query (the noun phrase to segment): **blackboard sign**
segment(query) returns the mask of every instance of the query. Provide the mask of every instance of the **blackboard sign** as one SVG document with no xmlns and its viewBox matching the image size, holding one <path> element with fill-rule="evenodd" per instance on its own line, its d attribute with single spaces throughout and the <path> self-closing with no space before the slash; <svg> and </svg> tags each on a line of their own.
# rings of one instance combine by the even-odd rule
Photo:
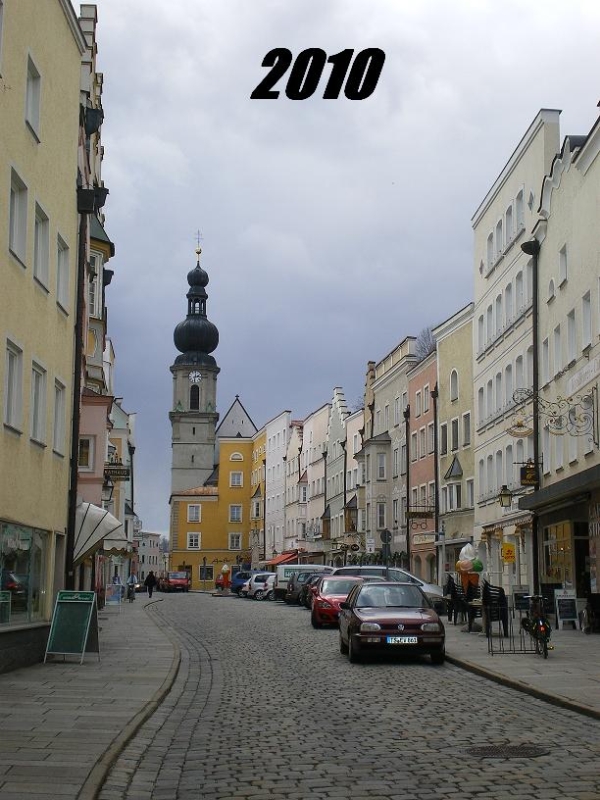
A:
<svg viewBox="0 0 600 800">
<path fill-rule="evenodd" d="M 556 590 L 555 597 L 557 620 L 557 628 L 560 628 L 562 622 L 574 622 L 577 626 L 578 618 L 576 595 L 575 590 Z"/>
<path fill-rule="evenodd" d="M 44 661 L 45 662 L 48 654 L 73 655 L 81 655 L 80 663 L 83 663 L 85 652 L 97 652 L 99 657 L 98 625 L 96 595 L 94 592 L 78 591 L 60 591 L 57 596 Z"/>
</svg>

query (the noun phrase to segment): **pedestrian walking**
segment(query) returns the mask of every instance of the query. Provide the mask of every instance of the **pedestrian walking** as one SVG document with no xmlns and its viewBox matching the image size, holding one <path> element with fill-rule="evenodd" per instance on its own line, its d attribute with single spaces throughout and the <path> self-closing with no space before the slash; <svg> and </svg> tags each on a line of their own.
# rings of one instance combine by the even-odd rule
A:
<svg viewBox="0 0 600 800">
<path fill-rule="evenodd" d="M 145 580 L 143 585 L 147 588 L 148 597 L 151 598 L 155 587 L 157 582 L 156 578 L 153 571 L 151 570 Z"/>
</svg>

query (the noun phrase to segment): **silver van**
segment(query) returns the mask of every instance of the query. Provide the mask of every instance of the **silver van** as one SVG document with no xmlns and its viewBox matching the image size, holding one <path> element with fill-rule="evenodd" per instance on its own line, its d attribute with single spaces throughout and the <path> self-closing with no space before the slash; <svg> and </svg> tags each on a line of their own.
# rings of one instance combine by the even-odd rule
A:
<svg viewBox="0 0 600 800">
<path fill-rule="evenodd" d="M 441 609 L 445 606 L 443 599 L 443 589 L 438 585 L 426 582 L 402 568 L 382 565 L 349 565 L 341 567 L 335 568 L 332 574 L 337 575 L 350 575 L 354 576 L 369 575 L 374 575 L 383 577 L 388 580 L 411 583 L 418 585 L 430 601 L 436 610 Z"/>
</svg>

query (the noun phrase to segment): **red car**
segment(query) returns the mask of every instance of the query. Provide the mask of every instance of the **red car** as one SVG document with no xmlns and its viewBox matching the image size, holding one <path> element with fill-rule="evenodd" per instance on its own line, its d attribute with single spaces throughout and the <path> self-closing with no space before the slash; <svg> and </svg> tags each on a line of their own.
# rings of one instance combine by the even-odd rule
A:
<svg viewBox="0 0 600 800">
<path fill-rule="evenodd" d="M 350 662 L 356 662 L 365 655 L 379 653 L 395 654 L 400 656 L 429 655 L 434 664 L 443 664 L 445 657 L 445 630 L 442 621 L 421 589 L 414 584 L 393 582 L 367 583 L 352 588 L 346 600 L 341 603 L 339 619 L 339 640 L 340 652 L 348 655 Z"/>
<path fill-rule="evenodd" d="M 340 603 L 345 601 L 352 588 L 358 583 L 364 583 L 362 577 L 348 576 L 336 576 L 324 575 L 319 580 L 316 585 L 312 587 L 311 623 L 314 628 L 321 628 L 324 624 L 337 625 L 339 613 Z"/>
<path fill-rule="evenodd" d="M 189 592 L 190 582 L 188 573 L 183 571 L 179 571 L 177 572 L 169 572 L 159 583 L 161 590 L 167 592 L 176 591 Z"/>
</svg>

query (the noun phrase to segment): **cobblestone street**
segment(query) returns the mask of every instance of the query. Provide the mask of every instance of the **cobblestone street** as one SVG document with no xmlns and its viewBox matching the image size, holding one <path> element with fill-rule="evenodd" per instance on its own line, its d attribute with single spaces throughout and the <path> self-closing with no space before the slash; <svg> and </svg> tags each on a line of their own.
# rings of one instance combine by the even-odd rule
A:
<svg viewBox="0 0 600 800">
<path fill-rule="evenodd" d="M 550 799 L 595 800 L 600 794 L 600 722 L 555 707 L 452 666 L 433 667 L 428 660 L 399 662 L 374 661 L 352 666 L 339 652 L 337 630 L 313 630 L 307 610 L 275 603 L 215 598 L 200 594 L 166 596 L 149 611 L 181 648 L 181 667 L 171 693 L 125 748 L 109 775 L 100 795 L 101 800 L 226 800 L 345 798 L 377 800 L 452 800 L 476 798 L 524 800 Z M 535 758 L 479 758 L 466 752 L 472 746 L 543 745 L 549 753 Z"/>
</svg>

